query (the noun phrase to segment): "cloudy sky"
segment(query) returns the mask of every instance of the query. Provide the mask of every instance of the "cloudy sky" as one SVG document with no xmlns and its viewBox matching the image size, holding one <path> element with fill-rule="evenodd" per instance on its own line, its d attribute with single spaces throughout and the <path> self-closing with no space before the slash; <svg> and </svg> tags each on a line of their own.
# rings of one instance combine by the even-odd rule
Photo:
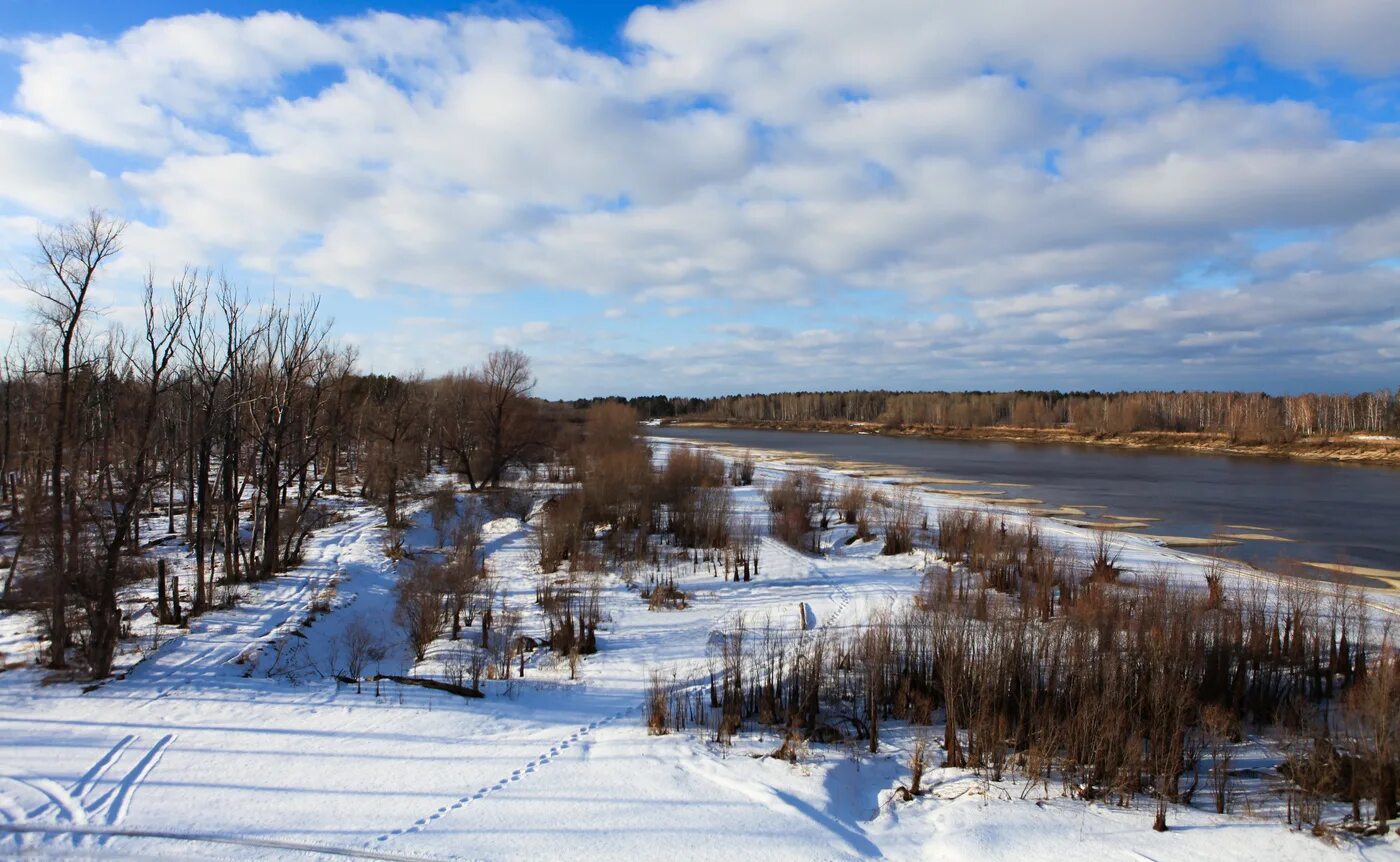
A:
<svg viewBox="0 0 1400 862">
<path fill-rule="evenodd" d="M 108 315 L 121 319 L 148 264 L 167 274 L 187 263 L 219 267 L 259 297 L 316 293 L 369 369 L 443 371 L 473 363 L 496 345 L 515 345 L 535 356 L 542 395 L 698 394 L 795 388 L 1231 388 L 1355 390 L 1400 384 L 1400 8 L 1394 0 L 999 0 L 985 4 L 936 0 L 707 0 L 656 7 L 617 2 L 400 4 L 395 12 L 356 11 L 346 3 L 259 4 L 0 0 L 0 321 L 6 334 L 25 324 L 27 303 L 12 278 L 31 269 L 34 229 L 99 205 L 131 220 L 124 253 L 104 287 Z"/>
</svg>

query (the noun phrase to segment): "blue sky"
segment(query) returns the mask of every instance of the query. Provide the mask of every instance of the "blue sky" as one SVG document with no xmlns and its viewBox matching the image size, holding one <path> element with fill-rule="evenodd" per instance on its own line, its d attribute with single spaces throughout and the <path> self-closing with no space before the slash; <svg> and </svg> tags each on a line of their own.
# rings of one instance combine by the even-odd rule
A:
<svg viewBox="0 0 1400 862">
<path fill-rule="evenodd" d="M 0 262 L 16 279 L 27 274 L 34 230 L 99 205 L 131 220 L 124 255 L 105 280 L 109 321 L 128 320 L 139 274 L 193 264 L 221 269 L 258 299 L 316 293 L 367 369 L 449 371 L 509 343 L 534 356 L 542 395 L 696 394 L 793 388 L 1208 388 L 1361 390 L 1400 383 L 1400 61 L 1386 35 L 1400 27 L 1400 6 L 1360 0 L 1340 10 L 1287 0 L 1268 10 L 1247 0 L 1038 4 L 1015 11 L 939 1 L 709 0 L 637 10 L 630 3 L 347 4 L 0 2 Z M 28 316 L 21 290 L 0 290 L 0 325 L 21 332 Z"/>
</svg>

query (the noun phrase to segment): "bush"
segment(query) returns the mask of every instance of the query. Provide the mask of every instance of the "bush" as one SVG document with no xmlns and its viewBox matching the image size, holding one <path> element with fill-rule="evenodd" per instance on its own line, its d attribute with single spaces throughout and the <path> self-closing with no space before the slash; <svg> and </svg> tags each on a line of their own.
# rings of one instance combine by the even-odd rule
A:
<svg viewBox="0 0 1400 862">
<path fill-rule="evenodd" d="M 843 520 L 847 525 L 856 525 L 864 518 L 865 510 L 870 498 L 870 491 L 863 481 L 855 481 L 844 486 L 838 499 L 837 505 L 841 512 Z"/>
<path fill-rule="evenodd" d="M 746 452 L 731 463 L 730 468 L 731 483 L 736 486 L 749 486 L 753 484 L 755 469 L 755 462 L 751 452 Z"/>
<path fill-rule="evenodd" d="M 583 515 L 583 498 L 577 494 L 569 494 L 548 500 L 544 505 L 538 536 L 540 548 L 540 563 L 543 573 L 557 572 L 563 562 L 576 558 L 582 545 L 584 528 Z"/>
<path fill-rule="evenodd" d="M 641 596 L 646 599 L 650 610 L 681 609 L 688 607 L 689 595 L 674 585 L 674 581 L 666 580 L 642 591 Z"/>
<path fill-rule="evenodd" d="M 418 563 L 400 576 L 395 587 L 394 620 L 401 630 L 417 661 L 424 660 L 427 646 L 436 638 L 441 626 L 443 602 L 442 589 L 443 574 L 442 567 L 434 564 Z"/>
<path fill-rule="evenodd" d="M 730 541 L 730 519 L 731 501 L 729 489 L 723 485 L 695 487 L 679 491 L 677 498 L 670 504 L 668 529 L 677 545 L 689 548 L 707 548 L 714 549 L 727 547 Z"/>
<path fill-rule="evenodd" d="M 770 513 L 770 531 L 774 537 L 794 548 L 815 553 L 820 552 L 820 535 L 814 532 L 813 514 L 825 507 L 825 487 L 819 475 L 815 471 L 803 470 L 790 473 L 768 491 L 767 496 Z"/>
<path fill-rule="evenodd" d="M 442 547 L 446 543 L 452 523 L 457 516 L 457 501 L 454 489 L 449 486 L 445 486 L 432 491 L 429 504 L 429 511 L 432 525 L 437 537 L 438 545 Z"/>
<path fill-rule="evenodd" d="M 916 497 L 907 489 L 900 488 L 889 496 L 889 502 L 882 507 L 882 524 L 884 535 L 884 542 L 881 553 L 885 555 L 897 555 L 911 552 L 914 547 L 914 530 L 922 514 L 922 510 Z"/>
</svg>

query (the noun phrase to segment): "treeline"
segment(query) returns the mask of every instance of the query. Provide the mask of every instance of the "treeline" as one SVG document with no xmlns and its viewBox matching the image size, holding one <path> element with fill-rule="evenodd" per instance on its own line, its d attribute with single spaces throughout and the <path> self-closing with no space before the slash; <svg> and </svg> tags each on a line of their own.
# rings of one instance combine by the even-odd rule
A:
<svg viewBox="0 0 1400 862">
<path fill-rule="evenodd" d="M 710 401 L 706 399 L 674 397 L 659 395 L 628 397 L 600 397 L 576 399 L 569 403 L 574 409 L 582 411 L 599 404 L 610 403 L 621 403 L 635 410 L 641 419 L 652 419 L 669 418 L 703 412 L 710 408 Z"/>
<path fill-rule="evenodd" d="M 333 517 L 323 498 L 346 490 L 380 502 L 391 527 L 400 523 L 400 496 L 437 463 L 463 474 L 473 488 L 497 484 L 508 470 L 548 457 L 561 426 L 557 408 L 533 399 L 529 360 L 518 351 L 498 350 L 478 368 L 434 379 L 357 374 L 354 351 L 336 344 L 315 303 L 267 307 L 253 305 L 235 286 L 187 268 L 158 290 L 154 274 L 146 279 L 141 323 L 128 329 L 101 319 L 93 308 L 95 283 L 121 247 L 124 223 L 95 211 L 80 222 L 45 230 L 37 237 L 39 267 L 25 286 L 35 301 L 35 326 L 9 346 L 0 380 L 0 499 L 9 510 L 1 529 L 12 551 L 0 596 L 0 606 L 42 611 L 52 668 L 67 668 L 74 659 L 97 678 L 109 674 L 124 623 L 116 595 L 124 585 L 159 576 L 159 622 L 177 624 L 233 597 L 232 585 L 265 579 L 298 563 L 307 534 Z M 187 609 L 178 608 L 179 589 L 142 557 L 142 549 L 166 542 L 178 543 L 190 560 Z"/>
<path fill-rule="evenodd" d="M 1262 393 L 1190 391 L 1092 392 L 1027 391 L 1001 392 L 940 392 L 850 391 L 734 395 L 701 400 L 655 397 L 628 400 L 646 417 L 680 416 L 745 421 L 810 422 L 837 421 L 876 423 L 892 426 L 934 426 L 964 429 L 987 427 L 1069 428 L 1088 434 L 1119 434 L 1144 431 L 1222 434 L 1243 442 L 1280 442 L 1296 438 L 1355 433 L 1400 434 L 1400 390 L 1379 389 L 1373 393 L 1276 396 Z"/>
</svg>

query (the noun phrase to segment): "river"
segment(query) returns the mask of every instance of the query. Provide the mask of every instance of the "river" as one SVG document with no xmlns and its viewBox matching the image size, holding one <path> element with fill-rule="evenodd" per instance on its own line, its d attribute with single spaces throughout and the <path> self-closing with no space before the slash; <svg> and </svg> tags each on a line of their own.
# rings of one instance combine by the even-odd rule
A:
<svg viewBox="0 0 1400 862">
<path fill-rule="evenodd" d="M 1139 520 L 1138 533 L 1201 538 L 1229 534 L 1239 543 L 1221 549 L 1221 553 L 1270 569 L 1284 560 L 1320 561 L 1392 570 L 1400 569 L 1400 469 L 1157 451 L 1121 450 L 1070 445 L 902 438 L 860 434 L 663 426 L 648 428 L 646 433 L 762 449 L 809 453 L 836 461 L 872 462 L 943 479 L 968 480 L 977 484 L 949 484 L 949 488 L 1040 500 L 1033 508 L 1078 507 L 1094 520 L 1115 516 Z"/>
</svg>

